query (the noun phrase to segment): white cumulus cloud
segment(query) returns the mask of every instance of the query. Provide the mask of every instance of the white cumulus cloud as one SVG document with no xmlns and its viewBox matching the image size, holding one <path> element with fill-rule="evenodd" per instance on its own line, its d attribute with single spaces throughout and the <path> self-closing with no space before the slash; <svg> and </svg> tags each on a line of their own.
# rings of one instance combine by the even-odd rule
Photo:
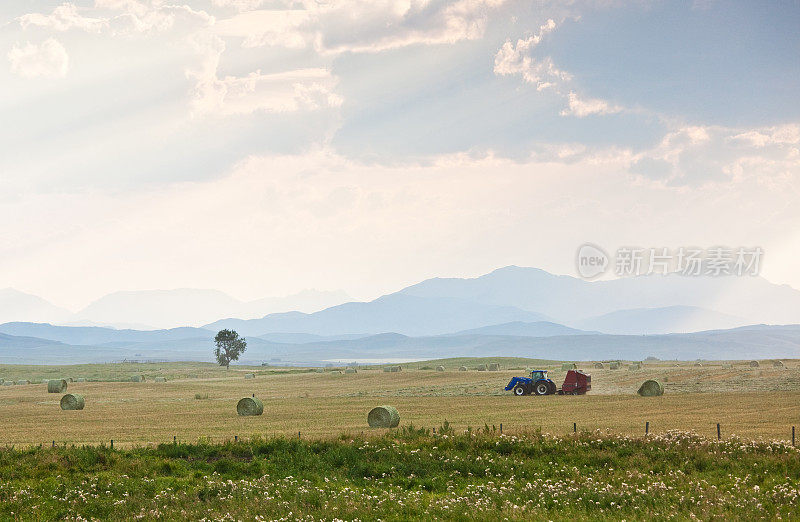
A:
<svg viewBox="0 0 800 522">
<path fill-rule="evenodd" d="M 155 2 L 151 5 L 133 0 L 96 0 L 97 7 L 103 7 L 113 9 L 122 12 L 110 18 L 108 22 L 113 33 L 120 34 L 154 33 L 165 32 L 179 33 L 183 32 L 187 33 L 213 25 L 215 21 L 214 17 L 201 10 L 196 10 L 187 5 L 160 5 L 160 2 Z"/>
<path fill-rule="evenodd" d="M 144 2 L 137 0 L 96 0 L 93 8 L 80 8 L 73 3 L 65 3 L 56 7 L 49 14 L 32 13 L 21 16 L 17 20 L 24 29 L 33 26 L 62 32 L 75 29 L 93 33 L 109 32 L 113 35 L 125 35 L 149 33 L 191 31 L 214 25 L 215 18 L 202 10 L 196 10 L 187 5 L 162 4 L 161 2 Z M 86 16 L 80 13 L 91 10 L 96 16 Z"/>
<path fill-rule="evenodd" d="M 695 186 L 707 184 L 736 182 L 746 180 L 756 180 L 761 184 L 780 184 L 785 187 L 796 187 L 800 176 L 800 152 L 797 147 L 800 142 L 800 126 L 794 124 L 777 127 L 737 129 L 720 126 L 688 126 L 676 129 L 665 135 L 660 144 L 652 149 L 639 153 L 634 159 L 632 171 L 642 176 L 674 186 Z"/>
<path fill-rule="evenodd" d="M 215 33 L 222 37 L 237 37 L 242 38 L 242 46 L 249 48 L 267 46 L 281 47 L 294 49 L 312 46 L 315 38 L 314 34 L 309 25 L 312 21 L 312 14 L 306 10 L 296 9 L 294 10 L 257 10 L 246 12 L 218 22 L 214 28 Z"/>
<path fill-rule="evenodd" d="M 57 40 L 52 37 L 38 44 L 28 43 L 24 45 L 15 44 L 8 55 L 11 66 L 11 71 L 15 74 L 24 78 L 61 78 L 66 76 L 69 66 L 69 56 L 63 45 Z"/>
<path fill-rule="evenodd" d="M 581 98 L 572 90 L 568 96 L 568 107 L 561 111 L 561 115 L 567 116 L 569 115 L 581 118 L 591 115 L 602 115 L 618 113 L 622 111 L 622 107 L 610 104 L 606 100 L 591 98 Z"/>
<path fill-rule="evenodd" d="M 50 14 L 34 13 L 24 15 L 18 18 L 19 23 L 25 29 L 31 26 L 43 27 L 57 31 L 66 31 L 72 29 L 78 29 L 90 32 L 100 32 L 106 25 L 106 20 L 99 18 L 86 17 L 80 14 L 76 5 L 72 3 L 65 3 L 53 9 Z"/>
<path fill-rule="evenodd" d="M 194 40 L 195 47 L 203 56 L 200 66 L 196 70 L 189 71 L 188 76 L 196 81 L 192 96 L 191 106 L 195 115 L 210 115 L 227 116 L 239 114 L 250 114 L 258 111 L 278 113 L 301 111 L 311 111 L 340 106 L 343 99 L 334 92 L 338 79 L 325 68 L 305 68 L 264 74 L 260 69 L 243 76 L 227 75 L 220 77 L 218 73 L 220 58 L 225 49 L 225 43 L 218 37 L 205 35 Z"/>
<path fill-rule="evenodd" d="M 219 7 L 232 7 L 242 11 L 254 10 L 267 3 L 267 0 L 211 0 L 212 5 Z"/>
<path fill-rule="evenodd" d="M 356 52 L 374 52 L 417 44 L 443 44 L 480 38 L 484 33 L 491 11 L 502 5 L 505 0 L 459 0 L 452 2 L 435 2 L 428 0 L 383 0 L 313 1 L 300 2 L 301 8 L 294 2 L 274 9 L 255 9 L 265 3 L 255 0 L 215 0 L 215 4 L 240 8 L 244 13 L 223 21 L 218 28 L 218 34 L 242 38 L 245 46 L 313 47 L 318 53 L 331 54 L 349 51 Z"/>
<path fill-rule="evenodd" d="M 334 91 L 336 80 L 327 69 L 320 68 L 310 68 L 265 74 L 258 70 L 242 77 L 232 76 L 204 79 L 197 83 L 193 105 L 196 113 L 224 115 L 247 114 L 258 111 L 271 112 L 292 112 L 304 110 L 310 111 L 339 106 L 343 101 Z"/>
<path fill-rule="evenodd" d="M 550 57 L 534 58 L 530 52 L 541 42 L 545 35 L 553 31 L 556 27 L 555 21 L 550 19 L 540 27 L 539 33 L 525 39 L 520 39 L 515 43 L 507 40 L 495 56 L 494 67 L 494 73 L 498 75 L 520 75 L 528 83 L 535 85 L 538 91 L 552 87 L 560 82 L 570 80 L 570 75 L 564 71 L 559 70 L 555 65 Z"/>
<path fill-rule="evenodd" d="M 779 126 L 743 132 L 729 138 L 732 141 L 744 143 L 748 144 L 756 148 L 763 148 L 772 145 L 785 145 L 800 144 L 800 125 L 794 124 L 788 124 Z"/>
</svg>

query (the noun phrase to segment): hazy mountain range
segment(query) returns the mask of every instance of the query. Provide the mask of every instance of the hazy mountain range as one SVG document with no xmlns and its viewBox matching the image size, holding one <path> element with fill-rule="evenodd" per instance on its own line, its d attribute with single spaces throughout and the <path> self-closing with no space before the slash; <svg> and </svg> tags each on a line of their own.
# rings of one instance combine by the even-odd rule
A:
<svg viewBox="0 0 800 522">
<path fill-rule="evenodd" d="M 251 318 L 256 308 L 280 306 L 274 299 L 242 303 L 220 292 L 200 290 L 120 292 L 97 301 L 75 316 L 34 296 L 9 290 L 0 292 L 0 312 L 19 320 L 0 325 L 0 362 L 104 361 L 131 358 L 210 360 L 214 333 L 222 328 L 232 328 L 248 338 L 248 350 L 242 361 L 257 362 L 275 357 L 300 362 L 341 359 L 420 358 L 465 355 L 521 355 L 562 359 L 641 358 L 650 355 L 666 358 L 735 358 L 800 356 L 799 332 L 800 292 L 784 285 L 776 285 L 757 277 L 705 277 L 655 276 L 593 282 L 552 274 L 533 268 L 508 267 L 471 279 L 431 279 L 370 301 L 341 303 L 317 311 L 270 313 Z M 81 318 L 89 324 L 119 323 L 170 324 L 182 318 L 182 327 L 156 330 L 51 325 L 59 320 L 30 322 L 29 315 L 64 316 L 71 321 Z M 343 294 L 314 292 L 292 298 L 305 302 L 342 299 Z M 221 320 L 219 310 L 238 309 L 240 316 Z M 215 319 L 198 328 L 208 316 Z"/>
<path fill-rule="evenodd" d="M 153 329 L 186 326 L 199 326 L 224 317 L 256 318 L 269 313 L 292 311 L 313 312 L 352 300 L 344 291 L 327 291 L 307 290 L 285 297 L 272 297 L 249 301 L 240 301 L 218 290 L 188 289 L 133 291 L 120 291 L 102 297 L 76 313 L 58 307 L 39 297 L 12 289 L 0 290 L 0 323 L 21 321 L 42 322 L 75 326 L 109 326 L 117 328 Z"/>
<path fill-rule="evenodd" d="M 666 335 L 612 335 L 576 331 L 573 335 L 536 336 L 479 334 L 459 334 L 412 337 L 392 332 L 350 339 L 318 340 L 307 342 L 277 342 L 258 337 L 247 337 L 248 347 L 240 362 L 251 364 L 274 362 L 301 364 L 323 364 L 328 361 L 384 361 L 400 359 L 408 360 L 464 356 L 520 356 L 536 358 L 570 360 L 624 359 L 638 360 L 651 356 L 667 359 L 734 359 L 795 358 L 800 356 L 800 325 L 776 326 L 757 325 L 734 329 Z M 79 345 L 32 337 L 0 334 L 0 363 L 33 364 L 39 363 L 68 364 L 130 360 L 213 360 L 213 332 L 208 332 L 202 337 L 171 339 L 175 332 L 163 331 L 163 337 L 156 335 L 146 341 L 116 341 L 93 345 Z"/>
<path fill-rule="evenodd" d="M 511 306 L 547 315 L 558 323 L 572 325 L 579 321 L 622 310 L 663 308 L 677 306 L 693 307 L 741 318 L 744 324 L 769 323 L 773 324 L 800 323 L 800 292 L 787 285 L 776 285 L 760 277 L 724 277 L 665 275 L 642 276 L 591 282 L 568 276 L 554 275 L 539 269 L 509 266 L 472 279 L 442 278 L 430 279 L 401 290 L 401 294 L 422 297 L 451 298 L 480 302 L 488 305 Z"/>
<path fill-rule="evenodd" d="M 225 319 L 205 326 L 210 329 L 231 328 L 246 335 L 257 335 L 269 332 L 300 332 L 321 335 L 344 334 L 357 332 L 370 333 L 398 332 L 408 335 L 437 335 L 479 326 L 484 326 L 514 321 L 536 321 L 548 319 L 544 315 L 511 306 L 489 305 L 474 301 L 442 297 L 420 297 L 397 293 L 381 297 L 368 303 L 347 303 L 310 314 L 296 312 L 268 315 L 260 319 L 243 320 L 237 319 Z"/>
<path fill-rule="evenodd" d="M 54 305 L 40 297 L 22 292 L 11 288 L 0 289 L 0 319 L 2 322 L 17 321 L 34 321 L 58 323 L 68 320 L 72 314 L 67 310 Z"/>
<path fill-rule="evenodd" d="M 211 329 L 226 327 L 251 335 L 270 332 L 293 332 L 323 335 L 342 333 L 372 333 L 395 332 L 411 336 L 434 335 L 516 321 L 528 322 L 545 320 L 569 327 L 606 333 L 644 334 L 651 333 L 680 333 L 733 327 L 751 324 L 800 324 L 800 292 L 786 285 L 776 285 L 758 277 L 722 277 L 644 276 L 606 281 L 590 282 L 568 276 L 553 275 L 538 269 L 511 266 L 471 279 L 430 279 L 367 303 L 347 303 L 310 314 L 295 313 L 271 314 L 259 319 L 225 319 L 206 325 Z"/>
<path fill-rule="evenodd" d="M 693 306 L 681 306 L 678 305 L 660 308 L 644 308 L 625 310 L 620 310 L 597 316 L 575 321 L 574 325 L 587 330 L 596 330 L 611 334 L 627 334 L 634 335 L 691 332 L 732 328 L 749 324 L 745 319 Z"/>
<path fill-rule="evenodd" d="M 800 322 L 800 292 L 786 285 L 773 284 L 759 277 L 721 277 L 645 276 L 590 282 L 570 276 L 554 275 L 539 269 L 509 266 L 476 278 L 433 278 L 367 303 L 353 303 L 344 292 L 307 290 L 291 296 L 243 302 L 216 290 L 188 289 L 116 292 L 103 297 L 74 314 L 39 297 L 10 289 L 0 290 L 0 322 L 24 321 L 74 325 L 127 327 L 136 329 L 234 325 L 249 335 L 277 332 L 308 333 L 318 335 L 397 332 L 409 335 L 432 335 L 514 321 L 528 322 L 545 320 L 575 328 L 613 333 L 665 333 L 727 328 L 750 324 L 784 324 Z"/>
</svg>

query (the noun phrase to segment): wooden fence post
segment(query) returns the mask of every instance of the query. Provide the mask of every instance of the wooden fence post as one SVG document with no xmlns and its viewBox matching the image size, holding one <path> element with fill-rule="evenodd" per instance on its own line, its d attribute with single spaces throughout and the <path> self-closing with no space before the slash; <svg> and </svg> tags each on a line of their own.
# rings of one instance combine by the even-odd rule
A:
<svg viewBox="0 0 800 522">
<path fill-rule="evenodd" d="M 721 434 L 720 423 L 717 423 L 717 439 L 720 440 L 721 440 Z"/>
<path fill-rule="evenodd" d="M 649 421 L 646 421 L 645 434 L 646 436 L 649 435 Z"/>
</svg>

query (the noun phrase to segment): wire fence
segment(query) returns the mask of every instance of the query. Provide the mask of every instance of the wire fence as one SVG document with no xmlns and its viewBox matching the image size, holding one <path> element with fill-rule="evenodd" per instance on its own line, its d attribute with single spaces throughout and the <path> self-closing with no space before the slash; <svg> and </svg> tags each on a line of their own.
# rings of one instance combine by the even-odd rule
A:
<svg viewBox="0 0 800 522">
<path fill-rule="evenodd" d="M 359 437 L 364 438 L 380 436 L 402 429 L 402 426 L 398 428 L 372 428 L 356 431 L 344 431 L 336 435 L 321 436 L 317 434 L 305 435 L 302 431 L 286 432 L 275 432 L 251 435 L 242 437 L 237 434 L 218 436 L 199 436 L 193 441 L 174 435 L 171 440 L 153 441 L 110 439 L 104 441 L 69 441 L 52 439 L 46 442 L 20 442 L 6 443 L 5 448 L 24 447 L 48 447 L 52 448 L 86 446 L 115 449 L 158 446 L 164 444 L 223 444 L 280 438 L 292 438 L 314 440 L 328 440 Z M 468 428 L 462 431 L 468 433 L 473 432 L 500 436 L 513 434 L 520 435 L 535 432 L 528 427 L 510 430 L 501 422 L 499 425 L 486 426 L 476 429 Z M 725 439 L 722 423 L 715 423 L 706 435 L 708 439 L 721 441 Z M 788 438 L 774 441 L 790 443 L 792 447 L 796 447 L 796 426 L 787 426 L 786 434 Z M 564 435 L 584 433 L 591 433 L 592 430 L 587 429 L 574 422 L 570 431 Z M 437 427 L 405 425 L 419 431 L 436 435 Z M 642 435 L 645 439 L 654 435 L 650 422 L 646 421 L 643 427 Z M 452 433 L 456 431 L 449 427 L 445 433 Z M 443 434 L 441 426 L 438 433 Z M 735 436 L 738 440 L 742 437 Z"/>
</svg>

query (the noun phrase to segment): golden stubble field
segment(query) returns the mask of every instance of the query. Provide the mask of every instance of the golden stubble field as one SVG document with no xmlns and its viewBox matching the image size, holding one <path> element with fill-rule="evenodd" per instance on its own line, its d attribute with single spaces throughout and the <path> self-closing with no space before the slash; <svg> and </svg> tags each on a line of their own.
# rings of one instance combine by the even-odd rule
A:
<svg viewBox="0 0 800 522">
<path fill-rule="evenodd" d="M 436 428 L 446 420 L 457 429 L 503 426 L 505 434 L 539 429 L 554 434 L 570 433 L 575 422 L 580 430 L 609 430 L 619 434 L 642 435 L 647 421 L 653 434 L 671 429 L 690 430 L 715 438 L 717 422 L 721 424 L 723 437 L 735 435 L 747 438 L 790 439 L 792 425 L 800 426 L 800 367 L 788 360 L 786 368 L 750 368 L 744 363 L 718 363 L 696 366 L 690 363 L 654 363 L 636 371 L 599 369 L 584 365 L 593 378 L 593 391 L 587 396 L 515 397 L 501 390 L 512 376 L 525 374 L 520 370 L 502 370 L 498 372 L 456 371 L 457 365 L 444 372 L 413 369 L 422 365 L 413 362 L 400 373 L 386 373 L 379 370 L 360 370 L 357 374 L 319 373 L 290 373 L 272 369 L 235 367 L 227 371 L 208 365 L 181 363 L 143 366 L 147 382 L 70 382 L 68 392 L 83 394 L 87 403 L 83 411 L 62 411 L 59 406 L 60 394 L 48 394 L 45 384 L 0 386 L 0 445 L 107 443 L 113 438 L 116 445 L 148 444 L 172 441 L 175 435 L 180 441 L 217 440 L 258 435 L 313 438 L 381 432 L 367 428 L 366 415 L 373 406 L 391 403 L 401 412 L 401 424 Z M 42 367 L 38 371 L 48 377 L 112 370 L 124 374 L 137 366 L 105 366 L 100 370 L 96 367 Z M 264 415 L 256 417 L 238 417 L 235 406 L 239 399 L 254 394 L 265 402 Z M 634 393 L 646 378 L 665 379 L 666 393 L 663 397 L 643 398 Z M 551 378 L 560 385 L 565 373 L 551 365 Z M 167 383 L 153 383 L 152 375 L 170 375 Z M 0 367 L 0 375 L 21 371 L 20 367 Z M 256 379 L 244 379 L 244 373 L 257 372 Z M 195 393 L 208 394 L 208 399 L 195 399 Z"/>
</svg>

